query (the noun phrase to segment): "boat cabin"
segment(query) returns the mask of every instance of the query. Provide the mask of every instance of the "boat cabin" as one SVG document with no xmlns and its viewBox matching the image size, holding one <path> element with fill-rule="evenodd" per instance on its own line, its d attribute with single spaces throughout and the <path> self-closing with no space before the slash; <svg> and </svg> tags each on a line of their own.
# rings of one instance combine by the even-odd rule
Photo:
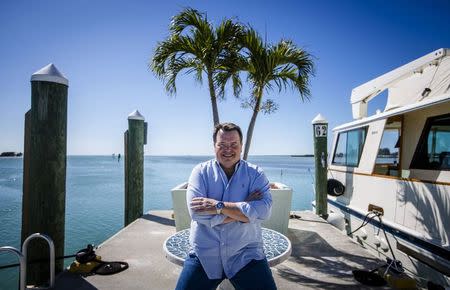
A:
<svg viewBox="0 0 450 290">
<path fill-rule="evenodd" d="M 398 249 L 405 245 L 412 250 L 407 254 L 402 250 L 406 266 L 416 271 L 422 267 L 438 270 L 436 275 L 441 279 L 450 272 L 450 49 L 439 49 L 360 86 L 352 90 L 351 101 L 354 121 L 337 127 L 333 129 L 333 144 L 328 163 L 328 178 L 340 183 L 345 190 L 333 192 L 328 185 L 328 201 L 331 212 L 339 212 L 345 217 L 348 233 L 357 228 L 368 213 L 375 208 L 383 212 L 383 222 L 391 235 L 394 248 Z M 380 235 L 374 227 L 355 234 L 362 243 L 380 252 Z M 367 116 L 367 102 L 387 90 L 387 104 L 383 112 L 378 112 L 371 116 Z M 388 257 L 387 249 L 384 254 Z"/>
</svg>

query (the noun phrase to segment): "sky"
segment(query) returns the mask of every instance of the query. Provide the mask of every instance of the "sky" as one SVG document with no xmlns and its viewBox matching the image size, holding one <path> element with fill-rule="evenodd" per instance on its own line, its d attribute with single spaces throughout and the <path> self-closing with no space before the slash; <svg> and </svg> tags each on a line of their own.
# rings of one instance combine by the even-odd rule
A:
<svg viewBox="0 0 450 290">
<path fill-rule="evenodd" d="M 322 114 L 329 123 L 329 130 L 352 119 L 350 97 L 353 88 L 389 71 L 442 47 L 450 48 L 450 0 L 396 0 L 334 1 L 330 0 L 256 1 L 233 0 L 225 1 L 97 1 L 93 0 L 61 1 L 42 0 L 38 1 L 4 0 L 0 2 L 0 151 L 23 151 L 24 114 L 31 108 L 31 74 L 52 62 L 69 80 L 68 103 L 67 155 L 105 155 L 123 153 L 123 134 L 128 127 L 127 116 L 137 108 L 148 123 L 148 143 L 145 147 L 145 155 L 212 155 L 212 115 L 207 83 L 199 84 L 192 75 L 181 74 L 177 81 L 177 94 L 174 98 L 165 92 L 163 83 L 147 68 L 157 43 L 169 35 L 168 29 L 171 18 L 187 6 L 206 13 L 209 20 L 216 26 L 225 18 L 233 18 L 251 25 L 272 44 L 284 39 L 290 39 L 297 45 L 313 55 L 316 69 L 310 84 L 311 100 L 303 103 L 298 93 L 289 90 L 268 92 L 263 96 L 276 100 L 279 110 L 271 115 L 258 114 L 249 155 L 308 154 L 313 152 L 313 132 L 311 122 L 318 113 Z M 229 91 L 225 101 L 219 103 L 220 120 L 233 122 L 241 126 L 245 135 L 251 115 L 251 110 L 241 108 L 240 103 Z M 384 109 L 386 98 L 380 97 L 369 104 L 369 113 Z"/>
</svg>

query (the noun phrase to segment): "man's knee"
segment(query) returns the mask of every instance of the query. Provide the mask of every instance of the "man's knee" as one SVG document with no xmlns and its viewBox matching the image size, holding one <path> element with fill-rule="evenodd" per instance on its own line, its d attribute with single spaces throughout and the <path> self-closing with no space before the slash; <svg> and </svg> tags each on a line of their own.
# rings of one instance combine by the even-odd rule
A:
<svg viewBox="0 0 450 290">
<path fill-rule="evenodd" d="M 268 290 L 272 290 L 277 289 L 273 277 L 272 273 L 266 259 L 262 260 L 253 260 L 250 262 L 243 268 L 232 278 L 230 280 L 236 289 L 249 289 Z"/>
<path fill-rule="evenodd" d="M 177 283 L 176 290 L 186 290 L 209 289 L 215 289 L 219 284 L 221 280 L 220 279 L 214 280 L 209 279 L 200 262 L 196 255 L 189 255 L 189 257 L 185 260 L 184 264 L 183 269 L 180 275 Z"/>
</svg>

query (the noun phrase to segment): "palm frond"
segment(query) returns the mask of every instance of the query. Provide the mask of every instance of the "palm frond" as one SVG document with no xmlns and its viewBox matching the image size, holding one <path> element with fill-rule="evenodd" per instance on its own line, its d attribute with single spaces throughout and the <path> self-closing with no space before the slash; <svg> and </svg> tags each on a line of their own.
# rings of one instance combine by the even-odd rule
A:
<svg viewBox="0 0 450 290">
<path fill-rule="evenodd" d="M 212 31 L 211 26 L 208 22 L 204 13 L 202 13 L 195 9 L 187 7 L 178 14 L 173 17 L 170 26 L 170 30 L 174 36 L 182 33 L 185 29 L 189 28 L 200 31 L 203 33 L 207 33 L 208 30 Z"/>
<path fill-rule="evenodd" d="M 178 57 L 178 58 L 174 56 L 170 62 L 168 63 L 164 77 L 165 84 L 165 88 L 168 93 L 172 95 L 176 95 L 176 81 L 177 77 L 181 71 L 186 70 L 186 74 L 190 73 L 194 71 L 196 72 L 197 80 L 201 82 L 201 72 L 199 77 L 198 74 L 198 70 L 202 71 L 200 63 L 194 58 L 188 58 Z"/>
<path fill-rule="evenodd" d="M 239 43 L 240 45 L 239 39 L 243 33 L 244 27 L 240 23 L 234 22 L 230 19 L 225 19 L 216 29 L 215 31 L 217 48 L 221 51 L 222 49 L 235 51 L 239 51 Z"/>
<path fill-rule="evenodd" d="M 270 54 L 275 56 L 278 61 L 278 65 L 293 64 L 297 69 L 298 77 L 304 77 L 308 78 L 314 75 L 314 66 L 312 56 L 304 50 L 298 47 L 289 40 L 282 40 L 275 46 L 270 48 Z"/>
<path fill-rule="evenodd" d="M 225 87 L 227 83 L 231 80 L 232 83 L 233 95 L 238 98 L 241 92 L 242 88 L 242 82 L 240 76 L 240 72 L 245 71 L 248 64 L 246 59 L 241 55 L 235 51 L 231 50 L 223 53 L 216 63 L 216 73 L 214 77 L 214 82 L 217 89 L 218 98 L 219 97 L 223 99 L 225 95 Z"/>
<path fill-rule="evenodd" d="M 150 67 L 158 77 L 163 77 L 164 75 L 167 64 L 171 61 L 174 56 L 182 56 L 191 54 L 195 56 L 199 53 L 198 52 L 192 39 L 188 37 L 184 36 L 174 36 L 159 43 L 155 50 Z"/>
<path fill-rule="evenodd" d="M 231 80 L 232 89 L 233 91 L 233 95 L 238 99 L 242 90 L 242 82 L 238 71 L 234 72 L 226 71 L 219 71 L 221 72 L 217 72 L 214 76 L 214 82 L 215 86 L 217 89 L 217 98 L 221 99 L 225 99 L 225 88 L 228 82 Z"/>
</svg>

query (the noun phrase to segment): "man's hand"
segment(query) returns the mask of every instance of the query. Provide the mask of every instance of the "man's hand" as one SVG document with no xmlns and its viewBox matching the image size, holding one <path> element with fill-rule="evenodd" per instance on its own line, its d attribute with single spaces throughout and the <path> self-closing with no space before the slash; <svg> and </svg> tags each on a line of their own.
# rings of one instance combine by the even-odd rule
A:
<svg viewBox="0 0 450 290">
<path fill-rule="evenodd" d="M 194 198 L 193 198 L 190 204 L 190 209 L 199 214 L 217 214 L 216 205 L 219 202 L 215 200 L 210 198 L 200 197 L 196 197 Z"/>
<path fill-rule="evenodd" d="M 263 198 L 263 194 L 259 191 L 256 191 L 252 193 L 245 199 L 246 202 L 260 200 Z"/>
</svg>

